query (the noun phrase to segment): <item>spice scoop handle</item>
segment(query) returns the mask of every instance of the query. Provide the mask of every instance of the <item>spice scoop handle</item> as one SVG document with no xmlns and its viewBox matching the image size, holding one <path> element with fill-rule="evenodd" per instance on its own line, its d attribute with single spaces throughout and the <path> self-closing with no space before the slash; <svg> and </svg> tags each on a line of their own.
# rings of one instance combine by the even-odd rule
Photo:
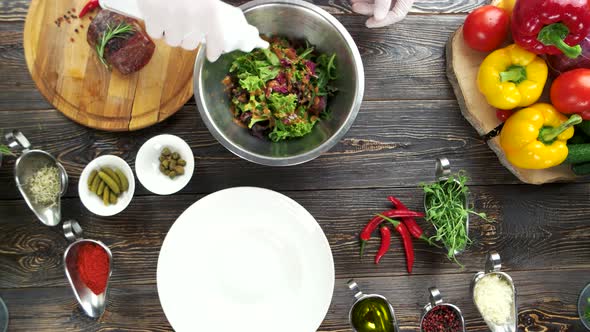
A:
<svg viewBox="0 0 590 332">
<path fill-rule="evenodd" d="M 489 252 L 487 256 L 485 267 L 486 274 L 487 273 L 494 272 L 498 272 L 500 271 L 502 267 L 500 254 L 496 252 Z"/>
<path fill-rule="evenodd" d="M 434 287 L 430 287 L 429 290 L 430 295 L 429 297 L 432 307 L 434 307 L 444 302 L 441 294 L 438 288 Z"/>
<path fill-rule="evenodd" d="M 20 148 L 24 152 L 28 151 L 31 147 L 31 145 L 29 141 L 20 130 L 14 130 L 5 134 L 5 138 L 7 142 L 8 147 L 12 149 Z"/>
<path fill-rule="evenodd" d="M 353 280 L 355 279 L 350 279 L 347 283 L 348 286 L 351 291 L 353 291 L 354 295 L 354 296 L 357 300 L 361 298 L 364 295 L 358 286 L 358 284 Z"/>
<path fill-rule="evenodd" d="M 76 240 L 82 239 L 83 230 L 79 224 L 76 220 L 68 220 L 63 223 L 63 228 L 64 234 L 67 240 L 71 242 L 78 241 Z"/>
<path fill-rule="evenodd" d="M 443 181 L 447 180 L 451 173 L 451 169 L 450 162 L 448 159 L 443 157 L 444 158 L 437 158 L 435 168 L 435 175 L 437 180 L 439 181 Z"/>
</svg>

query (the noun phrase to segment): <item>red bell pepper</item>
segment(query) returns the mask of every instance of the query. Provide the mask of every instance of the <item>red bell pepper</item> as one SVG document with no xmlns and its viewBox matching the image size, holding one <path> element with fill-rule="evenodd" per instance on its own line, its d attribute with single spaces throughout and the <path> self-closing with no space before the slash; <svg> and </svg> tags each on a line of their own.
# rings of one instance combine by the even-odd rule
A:
<svg viewBox="0 0 590 332">
<path fill-rule="evenodd" d="M 515 43 L 528 50 L 537 54 L 564 54 L 571 58 L 576 58 L 581 52 L 581 48 L 578 44 L 590 33 L 590 0 L 518 0 L 513 11 L 512 20 L 512 32 Z"/>
</svg>

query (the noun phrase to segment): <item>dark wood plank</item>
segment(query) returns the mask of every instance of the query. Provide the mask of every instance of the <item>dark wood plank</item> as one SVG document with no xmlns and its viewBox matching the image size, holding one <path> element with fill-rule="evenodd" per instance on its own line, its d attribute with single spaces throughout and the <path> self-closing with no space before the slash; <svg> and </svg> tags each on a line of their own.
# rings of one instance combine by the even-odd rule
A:
<svg viewBox="0 0 590 332">
<path fill-rule="evenodd" d="M 404 99 L 427 100 L 440 99 L 451 100 L 455 98 L 445 74 L 444 46 L 451 33 L 463 22 L 464 17 L 460 15 L 436 16 L 411 16 L 399 24 L 391 27 L 375 30 L 369 30 L 364 25 L 364 18 L 359 16 L 343 15 L 338 18 L 348 29 L 357 43 L 365 65 L 366 83 L 365 100 Z M 22 48 L 22 38 L 23 22 L 15 23 L 0 23 L 0 77 L 4 78 L 0 83 L 0 110 L 13 110 L 46 109 L 51 107 L 40 95 L 30 77 L 24 58 L 24 52 Z"/>
<path fill-rule="evenodd" d="M 16 110 L 27 109 L 42 109 L 52 107 L 38 91 L 35 84 L 32 80 L 28 71 L 25 61 L 22 40 L 23 36 L 22 33 L 24 25 L 21 23 L 0 23 L 0 77 L 4 78 L 0 84 L 0 109 L 12 108 Z M 4 13 L 1 9 L 0 13 Z"/>
<path fill-rule="evenodd" d="M 448 260 L 443 251 L 430 247 L 419 241 L 415 241 L 416 252 L 415 275 L 452 274 L 477 271 L 483 268 L 486 253 L 491 250 L 500 251 L 505 267 L 508 271 L 569 268 L 590 269 L 590 225 L 586 222 L 590 209 L 587 199 L 590 194 L 588 185 L 548 185 L 541 191 L 531 186 L 472 186 L 475 208 L 496 219 L 492 224 L 473 217 L 470 227 L 474 244 L 460 259 L 465 266 L 464 271 Z M 385 189 L 309 191 L 284 192 L 308 209 L 321 225 L 330 243 L 333 252 L 337 277 L 380 276 L 406 276 L 405 259 L 399 240 L 395 237 L 392 250 L 377 267 L 371 259 L 378 248 L 379 241 L 376 237 L 366 248 L 367 255 L 363 261 L 359 259 L 358 233 L 371 216 L 390 207 L 385 197 L 390 194 L 398 196 L 412 209 L 420 211 L 423 197 L 421 189 Z M 78 199 L 66 199 L 63 203 L 64 219 L 74 218 L 80 221 L 87 237 L 101 240 L 112 248 L 115 265 L 113 280 L 114 285 L 154 283 L 159 250 L 166 234 L 177 217 L 201 196 L 193 195 L 176 195 L 172 197 L 136 197 L 126 211 L 114 217 L 104 218 L 94 216 L 83 207 Z M 59 227 L 49 228 L 38 223 L 23 201 L 0 201 L 2 224 L 0 235 L 0 265 L 2 269 L 0 276 L 0 288 L 65 286 L 66 282 L 62 265 L 62 255 L 67 245 Z M 433 232 L 426 222 L 420 221 L 427 233 Z M 215 235 L 223 244 L 223 237 L 220 233 Z"/>
<path fill-rule="evenodd" d="M 197 166 L 194 178 L 182 192 L 187 193 L 206 193 L 232 186 L 265 184 L 273 189 L 288 190 L 415 186 L 433 177 L 434 158 L 447 155 L 456 169 L 464 169 L 471 175 L 473 184 L 518 183 L 516 178 L 499 163 L 495 155 L 462 117 L 455 101 L 389 101 L 385 102 L 365 102 L 353 126 L 345 138 L 330 151 L 314 161 L 299 166 L 284 168 L 263 167 L 240 159 L 229 152 L 213 138 L 201 120 L 195 106 L 188 106 L 164 123 L 142 131 L 130 133 L 111 133 L 94 131 L 75 124 L 56 111 L 0 111 L 0 131 L 6 132 L 15 128 L 21 129 L 35 147 L 46 150 L 55 155 L 63 163 L 71 177 L 69 196 L 77 195 L 77 179 L 82 170 L 91 160 L 100 155 L 113 154 L 121 156 L 134 168 L 135 155 L 143 142 L 155 135 L 166 133 L 176 134 L 186 140 L 193 149 Z M 14 159 L 10 157 L 0 170 L 0 182 L 8 184 L 7 189 L 0 192 L 0 198 L 15 198 L 20 197 L 14 184 L 12 170 Z M 142 195 L 148 193 L 139 185 L 136 193 Z"/>
<path fill-rule="evenodd" d="M 483 0 L 417 0 L 412 8 L 411 13 L 425 13 L 429 14 L 452 13 L 466 13 L 487 2 Z M 0 9 L 0 22 L 15 22 L 24 21 L 26 16 L 27 11 L 30 0 L 4 0 Z M 346 0 L 316 0 L 310 1 L 330 12 L 336 14 L 347 13 L 351 13 L 350 1 Z M 238 6 L 249 1 L 247 0 L 226 0 L 225 2 Z"/>
<path fill-rule="evenodd" d="M 114 330 L 137 331 L 167 331 L 171 329 L 160 306 L 155 284 L 115 286 L 111 289 L 108 308 L 103 317 L 97 321 L 89 319 L 82 314 L 68 288 L 4 290 L 0 289 L 0 295 L 6 302 L 10 312 L 9 331 L 110 331 Z M 517 272 L 511 273 L 518 291 L 519 313 L 519 331 L 584 331 L 576 313 L 576 304 L 578 293 L 587 281 L 588 270 L 568 270 L 568 282 L 563 282 L 563 271 L 525 272 Z M 472 273 L 448 275 L 381 278 L 355 278 L 365 293 L 378 293 L 387 297 L 394 307 L 402 331 L 419 331 L 419 321 L 423 306 L 428 302 L 427 288 L 434 285 L 440 289 L 445 300 L 460 307 L 465 317 L 468 331 L 487 331 L 486 327 L 471 300 L 469 289 Z M 346 286 L 347 279 L 337 279 L 331 306 L 323 323 L 318 331 L 350 331 L 348 320 L 348 312 L 353 302 L 353 296 Z M 194 315 L 198 320 L 198 312 Z"/>
</svg>

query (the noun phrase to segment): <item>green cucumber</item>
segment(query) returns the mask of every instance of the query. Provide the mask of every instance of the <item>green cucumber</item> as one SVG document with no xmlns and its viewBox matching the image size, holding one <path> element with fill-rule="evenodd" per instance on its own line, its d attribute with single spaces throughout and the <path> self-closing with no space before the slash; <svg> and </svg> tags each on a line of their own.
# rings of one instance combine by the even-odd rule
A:
<svg viewBox="0 0 590 332">
<path fill-rule="evenodd" d="M 572 171 L 577 175 L 586 175 L 590 174 L 590 163 L 582 163 L 584 164 L 580 164 L 572 165 Z"/>
<path fill-rule="evenodd" d="M 568 145 L 568 155 L 564 163 L 577 164 L 590 162 L 590 144 L 574 144 L 572 145 Z"/>
</svg>

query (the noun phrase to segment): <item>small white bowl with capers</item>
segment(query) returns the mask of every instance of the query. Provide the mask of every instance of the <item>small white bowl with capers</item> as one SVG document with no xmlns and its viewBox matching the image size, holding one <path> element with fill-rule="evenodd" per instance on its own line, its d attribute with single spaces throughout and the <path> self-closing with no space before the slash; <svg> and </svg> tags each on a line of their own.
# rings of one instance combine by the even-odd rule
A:
<svg viewBox="0 0 590 332">
<path fill-rule="evenodd" d="M 135 170 L 139 181 L 147 190 L 155 194 L 162 195 L 168 195 L 176 193 L 185 187 L 191 179 L 195 168 L 194 157 L 190 146 L 182 139 L 174 135 L 164 134 L 152 138 L 142 145 L 137 154 L 135 164 Z"/>
</svg>

